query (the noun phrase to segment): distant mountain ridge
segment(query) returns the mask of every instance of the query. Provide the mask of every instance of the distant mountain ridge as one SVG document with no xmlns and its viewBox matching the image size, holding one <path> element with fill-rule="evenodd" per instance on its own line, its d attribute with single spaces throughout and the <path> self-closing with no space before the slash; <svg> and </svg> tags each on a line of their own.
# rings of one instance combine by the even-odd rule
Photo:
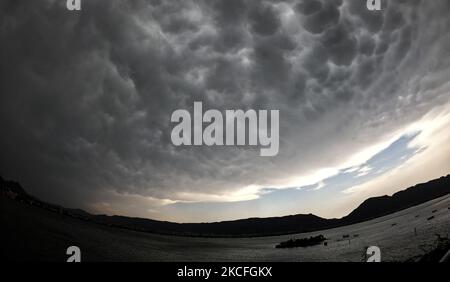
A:
<svg viewBox="0 0 450 282">
<path fill-rule="evenodd" d="M 260 218 L 251 218 L 238 220 L 206 223 L 177 223 L 141 218 L 135 218 L 123 216 L 92 215 L 81 209 L 70 209 L 44 202 L 28 194 L 18 182 L 7 181 L 0 177 L 0 194 L 24 203 L 83 220 L 105 225 L 139 231 L 163 234 L 191 236 L 233 237 L 265 236 L 316 231 L 360 222 L 379 217 L 411 207 L 445 195 L 450 194 L 450 175 L 414 186 L 389 196 L 382 196 L 367 199 L 358 207 L 346 216 L 340 219 L 325 219 L 312 214 L 301 214 L 278 217 Z"/>
<path fill-rule="evenodd" d="M 348 215 L 342 218 L 343 221 L 348 224 L 359 222 L 382 216 L 414 206 L 445 195 L 450 193 L 450 175 L 445 176 L 425 183 L 419 184 L 404 190 L 395 193 L 391 196 L 384 195 L 384 196 L 370 198 L 366 200 Z"/>
</svg>

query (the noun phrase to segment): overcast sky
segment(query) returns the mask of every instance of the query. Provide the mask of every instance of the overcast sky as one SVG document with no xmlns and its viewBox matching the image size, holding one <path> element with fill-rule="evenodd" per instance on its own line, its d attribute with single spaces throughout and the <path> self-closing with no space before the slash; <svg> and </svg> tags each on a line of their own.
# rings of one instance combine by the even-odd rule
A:
<svg viewBox="0 0 450 282">
<path fill-rule="evenodd" d="M 339 217 L 346 214 L 368 197 L 392 193 L 412 185 L 450 173 L 450 2 L 446 0 L 383 1 L 383 11 L 368 11 L 363 0 L 335 1 L 280 1 L 206 0 L 202 1 L 82 0 L 82 11 L 67 11 L 65 0 L 2 0 L 0 4 L 0 116 L 0 176 L 22 182 L 26 190 L 44 200 L 97 213 L 118 214 L 177 221 L 211 221 L 259 216 L 272 216 L 311 212 L 324 217 Z M 227 146 L 174 147 L 171 142 L 171 113 L 178 108 L 192 110 L 194 101 L 202 101 L 204 109 L 280 110 L 280 153 L 274 157 L 260 157 L 259 148 Z"/>
</svg>

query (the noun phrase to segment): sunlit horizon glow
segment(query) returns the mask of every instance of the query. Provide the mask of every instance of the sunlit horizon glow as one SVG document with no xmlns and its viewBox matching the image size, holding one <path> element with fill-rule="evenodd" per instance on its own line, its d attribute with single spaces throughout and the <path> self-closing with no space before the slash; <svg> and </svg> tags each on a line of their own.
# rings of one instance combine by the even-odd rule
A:
<svg viewBox="0 0 450 282">
<path fill-rule="evenodd" d="M 285 185 L 276 187 L 272 185 L 265 186 L 261 185 L 249 186 L 231 193 L 219 195 L 187 193 L 178 195 L 187 200 L 161 200 L 160 206 L 168 206 L 179 203 L 230 203 L 257 200 L 263 195 L 267 195 L 275 190 L 292 189 L 309 189 L 314 186 L 310 191 L 312 193 L 325 187 L 324 181 L 343 172 L 358 172 L 358 176 L 364 176 L 373 169 L 366 165 L 367 161 L 386 149 L 401 137 L 417 134 L 408 144 L 408 148 L 413 148 L 416 152 L 412 157 L 404 160 L 401 164 L 383 172 L 360 184 L 343 189 L 341 193 L 352 196 L 350 201 L 334 205 L 327 205 L 315 209 L 315 214 L 327 218 L 339 218 L 345 216 L 366 199 L 375 196 L 390 195 L 419 183 L 426 182 L 447 174 L 450 170 L 450 155 L 444 152 L 450 153 L 450 133 L 446 129 L 450 128 L 450 105 L 443 105 L 429 112 L 419 120 L 397 131 L 386 141 L 371 145 L 362 151 L 356 153 L 341 165 L 336 167 L 320 169 L 309 175 L 294 177 L 294 180 L 288 180 Z M 445 162 L 447 160 L 448 166 L 437 170 L 433 167 L 431 171 L 424 170 L 424 165 L 433 162 Z M 296 210 L 293 210 L 289 213 L 274 214 L 273 216 L 279 216 L 311 212 L 300 207 Z M 101 206 L 94 211 L 113 215 L 119 213 L 126 213 L 126 211 L 113 211 L 103 208 Z M 221 220 L 234 220 L 258 216 L 254 214 L 243 212 L 241 216 L 233 218 L 225 218 Z M 185 219 L 181 217 L 172 217 L 172 221 L 183 222 L 204 222 L 205 220 Z M 217 217 L 210 217 L 206 221 L 215 221 Z M 144 217 L 149 216 L 144 213 L 136 215 Z M 437 150 L 445 153 L 436 155 Z M 150 200 L 159 202 L 158 198 Z M 153 215 L 158 212 L 150 210 Z M 270 192 L 264 191 L 270 187 Z M 419 166 L 416 162 L 423 164 Z"/>
</svg>

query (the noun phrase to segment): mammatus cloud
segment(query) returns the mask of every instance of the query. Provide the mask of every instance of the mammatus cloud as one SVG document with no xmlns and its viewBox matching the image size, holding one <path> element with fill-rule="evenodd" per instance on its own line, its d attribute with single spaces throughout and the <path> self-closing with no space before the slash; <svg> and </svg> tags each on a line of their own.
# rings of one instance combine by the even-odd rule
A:
<svg viewBox="0 0 450 282">
<path fill-rule="evenodd" d="M 248 1 L 238 0 L 216 1 L 130 1 L 110 0 L 84 1 L 82 12 L 66 11 L 65 1 L 55 0 L 26 1 L 6 0 L 0 4 L 1 73 L 0 78 L 0 125 L 5 136 L 0 139 L 0 173 L 6 177 L 20 180 L 33 193 L 49 201 L 101 211 L 165 218 L 164 214 L 156 215 L 161 208 L 175 202 L 212 201 L 216 202 L 249 200 L 259 198 L 266 187 L 283 188 L 313 184 L 339 173 L 341 169 L 363 164 L 399 137 L 400 132 L 449 99 L 450 4 L 447 0 L 425 1 L 384 1 L 383 11 L 367 11 L 364 1 Z M 280 110 L 280 153 L 274 158 L 260 158 L 257 149 L 245 147 L 174 147 L 171 142 L 171 113 L 177 109 L 192 109 L 193 101 L 202 101 L 205 107 L 224 111 L 228 109 Z M 183 214 L 171 218 L 183 220 Z M 367 169 L 359 168 L 361 173 L 369 173 Z"/>
</svg>

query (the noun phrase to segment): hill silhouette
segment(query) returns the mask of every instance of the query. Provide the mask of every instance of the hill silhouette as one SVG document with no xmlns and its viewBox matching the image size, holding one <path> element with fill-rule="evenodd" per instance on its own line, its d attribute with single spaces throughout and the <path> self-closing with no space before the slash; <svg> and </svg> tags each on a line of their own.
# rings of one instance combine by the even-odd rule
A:
<svg viewBox="0 0 450 282">
<path fill-rule="evenodd" d="M 139 231 L 163 234 L 191 236 L 220 237 L 243 237 L 276 235 L 316 231 L 360 222 L 379 217 L 426 202 L 450 193 L 450 175 L 411 187 L 405 190 L 396 193 L 391 196 L 385 196 L 370 198 L 365 201 L 348 215 L 340 219 L 325 219 L 312 214 L 301 214 L 277 217 L 261 218 L 251 218 L 238 220 L 206 223 L 178 223 L 141 218 L 121 216 L 94 215 L 80 209 L 70 209 L 44 202 L 28 194 L 18 182 L 7 181 L 0 177 L 0 194 L 25 204 L 36 206 L 55 212 L 83 220 L 105 225 Z"/>
<path fill-rule="evenodd" d="M 450 193 L 450 175 L 430 181 L 426 183 L 418 184 L 405 190 L 400 191 L 390 196 L 385 195 L 383 196 L 370 198 L 366 200 L 348 215 L 340 219 L 346 224 L 356 223 L 379 217 L 404 209 L 423 203 Z"/>
</svg>

